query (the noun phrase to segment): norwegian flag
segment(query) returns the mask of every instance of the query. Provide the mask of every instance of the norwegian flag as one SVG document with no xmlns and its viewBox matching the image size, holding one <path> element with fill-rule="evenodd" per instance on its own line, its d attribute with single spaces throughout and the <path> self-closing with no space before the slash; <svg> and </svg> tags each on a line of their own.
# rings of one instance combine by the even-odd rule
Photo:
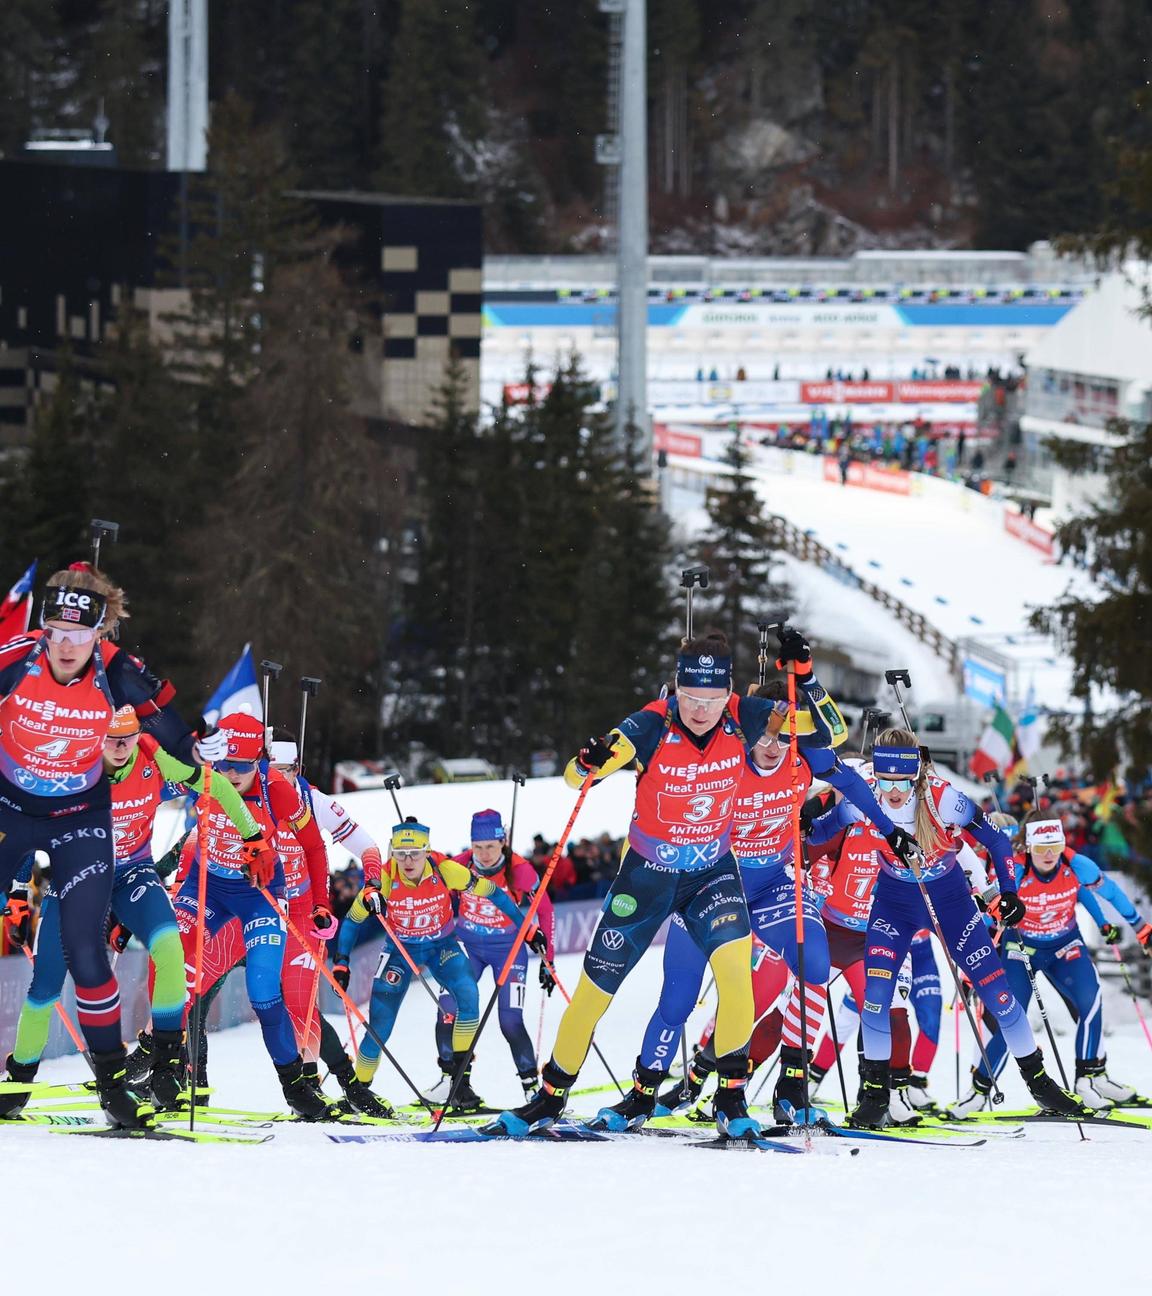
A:
<svg viewBox="0 0 1152 1296">
<path fill-rule="evenodd" d="M 28 629 L 30 619 L 33 587 L 38 562 L 34 561 L 7 594 L 0 606 L 0 643 L 4 643 L 11 639 L 24 635 Z"/>
</svg>

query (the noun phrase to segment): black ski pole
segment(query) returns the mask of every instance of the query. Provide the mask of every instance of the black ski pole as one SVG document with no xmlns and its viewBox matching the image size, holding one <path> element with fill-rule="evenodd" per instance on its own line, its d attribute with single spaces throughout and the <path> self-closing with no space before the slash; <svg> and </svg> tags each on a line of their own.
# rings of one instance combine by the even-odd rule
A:
<svg viewBox="0 0 1152 1296">
<path fill-rule="evenodd" d="M 686 591 L 686 625 L 684 642 L 691 640 L 693 636 L 694 623 L 693 612 L 693 603 L 694 591 L 697 587 L 703 590 L 709 588 L 710 580 L 710 569 L 702 564 L 681 570 L 680 586 Z"/>
<path fill-rule="evenodd" d="M 93 565 L 96 569 L 100 569 L 101 544 L 106 539 L 113 543 L 118 540 L 119 524 L 115 522 L 93 518 L 90 522 L 90 537 L 93 553 Z"/>
<path fill-rule="evenodd" d="M 590 1045 L 622 1097 L 626 1096 L 626 1092 L 614 1073 L 602 1051 L 593 1038 Z M 545 955 L 541 955 L 542 961 L 552 977 L 566 1004 L 571 1004 L 570 996 L 561 981 L 553 963 Z"/>
<path fill-rule="evenodd" d="M 304 768 L 304 747 L 309 699 L 315 697 L 322 682 L 321 678 L 311 677 L 301 677 L 299 682 L 301 693 L 301 701 L 297 748 L 298 752 L 298 773 L 303 776 Z"/>
<path fill-rule="evenodd" d="M 397 822 L 403 822 L 403 815 L 400 808 L 396 794 L 396 790 L 401 786 L 401 781 L 399 775 L 391 775 L 384 779 L 383 787 L 390 792 L 397 817 Z"/>
<path fill-rule="evenodd" d="M 266 742 L 271 731 L 269 714 L 270 692 L 270 683 L 278 679 L 284 667 L 279 663 L 265 659 L 260 662 L 262 678 L 262 718 L 265 730 Z"/>
<path fill-rule="evenodd" d="M 835 1019 L 836 1013 L 829 1001 L 827 1008 L 830 1034 L 835 1053 L 835 1060 L 845 1113 L 849 1113 L 849 1106 L 839 1040 Z"/>
</svg>

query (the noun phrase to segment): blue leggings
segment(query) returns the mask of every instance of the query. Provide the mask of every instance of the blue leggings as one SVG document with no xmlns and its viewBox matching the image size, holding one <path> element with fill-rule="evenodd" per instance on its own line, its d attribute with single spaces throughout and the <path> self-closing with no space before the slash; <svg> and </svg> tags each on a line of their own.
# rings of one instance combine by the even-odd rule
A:
<svg viewBox="0 0 1152 1296">
<path fill-rule="evenodd" d="M 970 894 L 966 878 L 957 865 L 941 876 L 925 883 L 944 936 L 959 967 L 966 973 L 988 1012 L 996 1019 L 1009 1050 L 1018 1058 L 1036 1051 L 1036 1043 L 1024 1010 L 1010 987 L 1003 964 L 992 945 L 990 935 Z M 891 1055 L 890 1007 L 898 973 L 917 931 L 931 924 L 927 908 L 917 886 L 881 871 L 875 886 L 865 948 L 865 997 L 861 1016 L 864 1051 L 868 1060 L 887 1061 Z"/>
<path fill-rule="evenodd" d="M 267 899 L 243 878 L 225 878 L 209 872 L 207 880 L 205 920 L 206 936 L 214 936 L 232 917 L 240 920 L 245 947 L 245 971 L 247 994 L 260 1023 L 266 1049 L 277 1067 L 293 1061 L 301 1054 L 282 996 L 281 976 L 285 947 L 285 923 L 281 910 L 271 908 Z M 191 915 L 194 929 L 197 908 L 198 865 L 190 870 L 174 903 Z"/>
<path fill-rule="evenodd" d="M 404 947 L 418 966 L 424 966 L 456 1004 L 455 1041 L 460 1045 L 462 1027 L 474 1034 L 479 1015 L 479 1000 L 476 980 L 467 957 L 454 937 L 409 943 Z M 382 1042 L 387 1043 L 413 975 L 401 954 L 386 940 L 372 988 L 369 1019 L 372 1029 Z M 380 1050 L 376 1040 L 366 1031 L 358 1047 L 358 1057 L 373 1062 L 379 1061 Z M 470 1034 L 463 1048 L 472 1042 Z"/>
<path fill-rule="evenodd" d="M 930 936 L 926 936 L 913 941 L 911 946 L 912 1002 L 918 1028 L 922 1036 L 935 1045 L 939 1039 L 942 1010 L 942 995 L 939 971 Z"/>
<path fill-rule="evenodd" d="M 667 937 L 663 965 L 664 978 L 658 1005 L 646 1029 L 639 1058 L 641 1065 L 665 1071 L 677 1053 L 683 1028 L 698 998 L 708 958 L 692 938 L 678 915 L 674 915 Z M 784 958 L 793 974 L 798 974 L 794 883 L 782 869 L 741 868 L 740 872 L 750 911 L 752 930 L 759 940 Z M 803 907 L 806 985 L 825 987 L 830 971 L 829 949 L 825 929 L 812 892 L 805 888 Z"/>
<path fill-rule="evenodd" d="M 528 950 L 522 941 L 506 982 L 500 990 L 497 1007 L 500 1029 L 509 1046 L 518 1073 L 526 1074 L 537 1070 L 535 1051 L 524 1022 Z M 498 977 L 510 952 L 515 934 L 495 938 L 478 936 L 462 930 L 459 935 L 468 958 L 473 977 L 478 984 L 485 968 L 490 968 L 494 980 Z M 441 996 L 436 1028 L 437 1051 L 441 1062 L 451 1063 L 453 1023 L 457 1015 L 456 1002 L 450 994 L 444 992 Z"/>
<path fill-rule="evenodd" d="M 1074 930 L 1061 940 L 1050 942 L 1033 942 L 1026 945 L 1034 973 L 1043 973 L 1065 1002 L 1077 1023 L 1076 1040 L 1076 1060 L 1097 1059 L 1100 1055 L 1102 1028 L 1102 998 L 1100 981 L 1094 964 L 1078 933 Z M 1026 1010 L 1032 998 L 1032 988 L 1021 954 L 1021 943 L 1014 934 L 1006 940 L 1003 948 L 1008 984 Z M 988 1057 L 997 1075 L 1002 1068 L 1007 1051 L 1000 1033 L 995 1033 L 987 1044 Z M 987 1074 L 982 1058 L 978 1068 L 981 1074 Z"/>
<path fill-rule="evenodd" d="M 143 859 L 116 870 L 111 901 L 111 913 L 147 948 L 155 964 L 174 964 L 175 978 L 158 976 L 155 982 L 152 1007 L 152 1022 L 154 1030 L 179 1032 L 182 1028 L 185 1003 L 183 995 L 183 955 L 178 928 L 170 899 L 150 860 Z M 49 890 L 43 898 L 35 946 L 35 968 L 27 996 L 27 1006 L 35 1012 L 50 1010 L 60 998 L 67 972 L 60 929 L 60 906 L 53 893 Z M 175 980 L 179 985 L 179 999 L 168 992 Z M 18 1061 L 27 1062 L 34 1059 L 19 1057 Z"/>
</svg>

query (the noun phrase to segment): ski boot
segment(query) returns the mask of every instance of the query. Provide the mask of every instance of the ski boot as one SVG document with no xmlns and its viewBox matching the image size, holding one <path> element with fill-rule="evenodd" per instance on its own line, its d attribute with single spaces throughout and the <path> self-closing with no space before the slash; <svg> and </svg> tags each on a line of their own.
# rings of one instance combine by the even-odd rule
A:
<svg viewBox="0 0 1152 1296">
<path fill-rule="evenodd" d="M 1087 1106 L 1103 1112 L 1130 1102 L 1136 1097 L 1136 1090 L 1131 1086 L 1120 1084 L 1110 1079 L 1106 1073 L 1106 1059 L 1077 1059 L 1075 1093 Z"/>
<path fill-rule="evenodd" d="M 664 1072 L 643 1066 L 638 1058 L 633 1075 L 633 1087 L 618 1104 L 601 1108 L 589 1124 L 593 1128 L 618 1133 L 638 1131 L 654 1113 L 657 1089 Z"/>
<path fill-rule="evenodd" d="M 295 1059 L 285 1065 L 275 1065 L 286 1101 L 294 1114 L 303 1121 L 319 1121 L 333 1118 L 328 1102 L 310 1083 L 301 1057 L 297 1055 Z"/>
<path fill-rule="evenodd" d="M 180 1105 L 181 1096 L 187 1085 L 187 1062 L 184 1047 L 184 1035 L 182 1031 L 156 1031 L 152 1037 L 151 1068 L 149 1084 L 152 1100 L 157 1110 L 173 1110 Z"/>
<path fill-rule="evenodd" d="M 155 1109 L 152 1104 L 144 1100 L 126 1084 L 126 1055 L 123 1046 L 107 1053 L 92 1053 L 91 1058 L 95 1074 L 96 1090 L 100 1105 L 111 1127 L 123 1129 L 146 1129 L 151 1127 Z"/>
<path fill-rule="evenodd" d="M 126 1056 L 126 1078 L 129 1083 L 139 1082 L 149 1076 L 153 1066 L 153 1034 L 147 1030 L 138 1031 L 136 1047 Z"/>
<path fill-rule="evenodd" d="M 889 1063 L 884 1060 L 864 1060 L 860 1064 L 860 1092 L 857 1107 L 847 1116 L 846 1123 L 849 1127 L 865 1129 L 881 1129 L 890 1123 Z"/>
<path fill-rule="evenodd" d="M 319 1076 L 319 1064 L 316 1062 L 311 1062 L 306 1060 L 303 1064 L 303 1070 L 306 1079 L 315 1092 L 324 1097 Z"/>
<path fill-rule="evenodd" d="M 452 1113 L 463 1113 L 476 1112 L 485 1106 L 483 1099 L 473 1090 L 471 1083 L 471 1063 L 456 1086 L 449 1110 Z M 451 1079 L 456 1073 L 464 1055 L 460 1053 L 454 1053 L 449 1076 L 449 1090 L 451 1086 Z"/>
<path fill-rule="evenodd" d="M 526 1101 L 531 1099 L 535 1094 L 539 1087 L 539 1073 L 534 1069 L 526 1071 L 519 1072 L 518 1077 L 521 1083 L 524 1095 Z"/>
<path fill-rule="evenodd" d="M 911 1070 L 906 1068 L 890 1069 L 890 1084 L 889 1115 L 892 1123 L 905 1126 L 914 1126 L 921 1124 L 921 1118 L 909 1098 L 909 1088 L 911 1080 Z"/>
<path fill-rule="evenodd" d="M 963 1120 L 983 1110 L 990 1109 L 992 1105 L 990 1095 L 993 1082 L 976 1068 L 972 1070 L 972 1089 L 964 1098 L 946 1108 L 947 1112 L 952 1119 Z"/>
<path fill-rule="evenodd" d="M 908 1104 L 919 1113 L 926 1114 L 935 1114 L 938 1110 L 938 1106 L 927 1091 L 927 1076 L 919 1073 L 912 1072 L 909 1076 L 905 1094 Z"/>
<path fill-rule="evenodd" d="M 814 1124 L 827 1114 L 811 1104 L 810 1097 L 813 1086 L 810 1081 L 809 1092 L 805 1093 L 804 1076 L 804 1054 L 798 1047 L 785 1045 L 780 1048 L 780 1072 L 773 1094 L 773 1119 L 780 1124 Z"/>
<path fill-rule="evenodd" d="M 657 1116 L 666 1116 L 683 1110 L 698 1102 L 707 1079 L 713 1074 L 714 1064 L 698 1050 L 689 1065 L 685 1076 L 678 1081 L 669 1084 L 657 1098 L 653 1114 Z"/>
<path fill-rule="evenodd" d="M 453 1079 L 454 1069 L 453 1063 L 438 1058 L 438 1064 L 441 1074 L 439 1080 L 424 1093 L 423 1097 L 429 1102 L 438 1107 L 443 1107 L 447 1102 Z"/>
<path fill-rule="evenodd" d="M 16 1062 L 10 1053 L 5 1063 L 4 1078 L 11 1082 L 23 1084 L 33 1084 L 38 1071 L 39 1062 L 24 1064 Z M 0 1097 L 0 1119 L 13 1117 L 23 1110 L 30 1098 L 29 1093 L 2 1093 Z"/>
<path fill-rule="evenodd" d="M 754 1139 L 761 1135 L 762 1129 L 758 1121 L 749 1115 L 746 1100 L 746 1087 L 751 1071 L 750 1061 L 745 1053 L 727 1055 L 717 1061 L 718 1084 L 713 1103 L 713 1112 L 718 1132 L 721 1136 L 736 1139 Z"/>
<path fill-rule="evenodd" d="M 1031 1095 L 1043 1112 L 1075 1118 L 1090 1116 L 1092 1111 L 1073 1094 L 1061 1088 L 1044 1070 L 1042 1051 L 1038 1047 L 1033 1053 L 1016 1060 Z"/>
<path fill-rule="evenodd" d="M 522 1137 L 539 1130 L 548 1128 L 563 1116 L 569 1092 L 577 1077 L 562 1070 L 550 1059 L 541 1072 L 541 1084 L 534 1097 L 527 1103 L 515 1109 L 502 1112 L 491 1125 L 486 1127 L 486 1132 Z"/>
<path fill-rule="evenodd" d="M 341 1087 L 348 1109 L 352 1112 L 381 1119 L 395 1119 L 395 1111 L 393 1107 L 374 1093 L 370 1086 L 356 1077 L 353 1063 L 345 1056 L 343 1063 L 334 1068 L 332 1073 Z"/>
</svg>

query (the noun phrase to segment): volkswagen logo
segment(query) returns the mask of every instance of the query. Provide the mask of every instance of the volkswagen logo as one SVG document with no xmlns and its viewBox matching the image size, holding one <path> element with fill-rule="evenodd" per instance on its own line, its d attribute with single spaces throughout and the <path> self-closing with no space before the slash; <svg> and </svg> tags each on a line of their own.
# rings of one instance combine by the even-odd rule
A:
<svg viewBox="0 0 1152 1296">
<path fill-rule="evenodd" d="M 624 936 L 619 930 L 613 929 L 608 929 L 603 932 L 602 937 L 602 941 L 605 947 L 611 951 L 618 951 L 624 946 Z"/>
</svg>

